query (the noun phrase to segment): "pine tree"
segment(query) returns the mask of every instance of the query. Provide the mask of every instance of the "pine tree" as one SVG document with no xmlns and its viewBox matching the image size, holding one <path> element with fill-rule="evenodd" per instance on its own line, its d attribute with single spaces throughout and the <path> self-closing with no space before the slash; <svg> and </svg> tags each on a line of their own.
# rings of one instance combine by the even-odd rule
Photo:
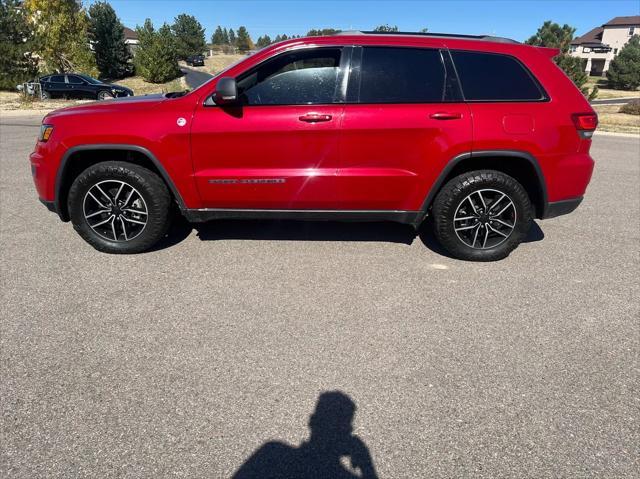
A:
<svg viewBox="0 0 640 479">
<path fill-rule="evenodd" d="M 0 89 L 8 89 L 15 90 L 17 84 L 32 79 L 37 73 L 37 61 L 31 54 L 33 47 L 33 33 L 30 27 L 26 13 L 19 0 L 0 0 Z"/>
<path fill-rule="evenodd" d="M 36 51 L 43 60 L 48 71 L 56 70 L 60 72 L 79 72 L 94 76 L 98 75 L 94 55 L 89 46 L 88 31 L 88 17 L 80 1 L 74 0 L 25 0 L 24 5 L 29 13 L 29 17 L 35 31 Z"/>
<path fill-rule="evenodd" d="M 313 29 L 308 31 L 306 35 L 307 36 L 322 36 L 333 35 L 337 33 L 341 32 L 341 30 L 330 28 L 325 28 L 323 29 Z"/>
<path fill-rule="evenodd" d="M 249 34 L 245 26 L 241 26 L 238 28 L 237 35 L 236 44 L 240 52 L 246 52 L 253 49 L 254 45 Z"/>
<path fill-rule="evenodd" d="M 256 42 L 256 47 L 261 48 L 265 47 L 271 44 L 272 43 L 270 38 L 268 35 L 264 35 L 259 37 Z"/>
<path fill-rule="evenodd" d="M 541 27 L 537 30 L 536 34 L 530 37 L 525 43 L 530 45 L 560 49 L 560 53 L 553 60 L 567 75 L 582 92 L 583 94 L 591 99 L 597 95 L 597 91 L 595 88 L 590 94 L 588 89 L 585 85 L 589 76 L 585 73 L 581 58 L 571 56 L 569 53 L 570 44 L 574 37 L 575 29 L 567 24 L 560 26 L 559 24 L 549 21 L 545 21 Z"/>
<path fill-rule="evenodd" d="M 147 19 L 142 27 L 137 27 L 139 44 L 136 51 L 135 62 L 137 72 L 148 82 L 157 83 L 163 83 L 178 77 L 181 73 L 177 63 L 177 51 L 175 38 L 169 26 L 165 23 L 159 30 L 155 31 L 151 19 Z"/>
<path fill-rule="evenodd" d="M 282 37 L 279 33 L 275 38 L 274 43 L 280 42 L 282 41 Z"/>
<path fill-rule="evenodd" d="M 94 49 L 97 66 L 101 77 L 112 79 L 118 79 L 129 75 L 133 72 L 132 57 L 125 42 L 123 26 L 112 7 L 107 2 L 99 2 L 90 6 L 89 11 L 90 18 L 89 31 L 89 36 Z"/>
<path fill-rule="evenodd" d="M 185 14 L 181 14 L 176 17 L 171 29 L 175 37 L 176 50 L 179 58 L 184 59 L 192 55 L 201 55 L 206 48 L 205 30 L 194 16 Z"/>
<path fill-rule="evenodd" d="M 229 34 L 227 29 L 225 27 L 223 30 L 223 44 L 227 45 L 230 44 L 229 38 Z"/>
<path fill-rule="evenodd" d="M 225 32 L 220 25 L 218 25 L 212 36 L 211 41 L 213 45 L 221 46 L 227 43 L 228 39 L 228 35 L 226 41 L 225 38 Z"/>
<path fill-rule="evenodd" d="M 228 31 L 228 44 L 235 47 L 236 45 L 236 35 L 233 29 L 231 27 Z"/>
<path fill-rule="evenodd" d="M 607 74 L 607 78 L 611 87 L 615 89 L 624 90 L 636 90 L 640 85 L 640 36 L 634 35 L 624 47 L 620 51 L 611 63 Z"/>
</svg>

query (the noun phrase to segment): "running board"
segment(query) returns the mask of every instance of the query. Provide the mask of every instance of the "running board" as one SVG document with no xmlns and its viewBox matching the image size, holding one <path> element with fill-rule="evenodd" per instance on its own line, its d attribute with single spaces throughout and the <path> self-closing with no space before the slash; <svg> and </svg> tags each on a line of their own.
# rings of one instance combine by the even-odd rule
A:
<svg viewBox="0 0 640 479">
<path fill-rule="evenodd" d="M 416 226 L 420 224 L 424 218 L 423 212 L 419 211 L 375 210 L 298 210 L 250 209 L 185 209 L 181 211 L 188 221 L 196 223 L 222 219 L 279 219 L 317 221 L 375 222 L 382 221 L 388 221 L 409 224 Z"/>
</svg>

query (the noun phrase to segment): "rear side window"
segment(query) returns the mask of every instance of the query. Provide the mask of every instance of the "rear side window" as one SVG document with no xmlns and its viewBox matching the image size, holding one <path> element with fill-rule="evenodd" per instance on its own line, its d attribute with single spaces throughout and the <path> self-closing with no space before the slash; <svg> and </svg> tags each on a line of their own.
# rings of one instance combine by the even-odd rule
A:
<svg viewBox="0 0 640 479">
<path fill-rule="evenodd" d="M 446 71 L 440 50 L 408 48 L 366 47 L 363 50 L 360 77 L 359 103 L 424 103 L 445 101 L 445 93 Z"/>
<path fill-rule="evenodd" d="M 65 81 L 64 76 L 60 75 L 55 75 L 51 76 L 49 81 L 55 83 L 65 83 Z"/>
<path fill-rule="evenodd" d="M 450 51 L 461 83 L 465 99 L 469 101 L 527 101 L 544 100 L 545 96 L 532 76 L 519 61 L 512 57 L 507 55 L 462 51 Z"/>
<path fill-rule="evenodd" d="M 341 49 L 315 49 L 306 51 L 295 52 L 282 55 L 261 65 L 257 69 L 238 81 L 239 95 L 245 105 L 285 105 L 328 104 L 337 102 L 336 93 L 338 83 Z"/>
</svg>

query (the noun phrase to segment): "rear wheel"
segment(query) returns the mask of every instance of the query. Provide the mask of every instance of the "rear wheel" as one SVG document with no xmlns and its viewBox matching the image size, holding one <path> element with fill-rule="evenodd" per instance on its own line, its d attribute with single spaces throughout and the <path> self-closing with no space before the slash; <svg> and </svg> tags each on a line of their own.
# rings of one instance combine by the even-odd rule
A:
<svg viewBox="0 0 640 479">
<path fill-rule="evenodd" d="M 170 223 L 170 209 L 171 197 L 165 184 L 158 176 L 149 170 L 140 166 L 122 162 L 104 162 L 89 167 L 76 178 L 69 191 L 68 206 L 73 226 L 83 239 L 99 251 L 124 254 L 141 252 L 150 248 L 165 236 Z"/>
<path fill-rule="evenodd" d="M 505 258 L 524 240 L 529 230 L 533 214 L 530 200 L 523 186 L 510 176 L 496 170 L 479 170 L 462 174 L 449 181 L 438 194 L 434 202 L 432 211 L 435 235 L 444 248 L 455 257 L 466 260 L 481 261 L 493 261 Z"/>
</svg>

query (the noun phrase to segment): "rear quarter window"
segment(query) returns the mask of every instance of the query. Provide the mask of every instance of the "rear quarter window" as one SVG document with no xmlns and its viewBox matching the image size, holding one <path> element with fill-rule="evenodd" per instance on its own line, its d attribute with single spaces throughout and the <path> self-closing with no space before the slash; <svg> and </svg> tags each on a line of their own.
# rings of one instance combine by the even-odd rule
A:
<svg viewBox="0 0 640 479">
<path fill-rule="evenodd" d="M 506 55 L 480 52 L 458 51 L 453 50 L 451 54 L 459 77 L 465 100 L 470 101 L 540 101 L 546 99 L 545 95 L 532 75 L 516 58 Z"/>
</svg>

